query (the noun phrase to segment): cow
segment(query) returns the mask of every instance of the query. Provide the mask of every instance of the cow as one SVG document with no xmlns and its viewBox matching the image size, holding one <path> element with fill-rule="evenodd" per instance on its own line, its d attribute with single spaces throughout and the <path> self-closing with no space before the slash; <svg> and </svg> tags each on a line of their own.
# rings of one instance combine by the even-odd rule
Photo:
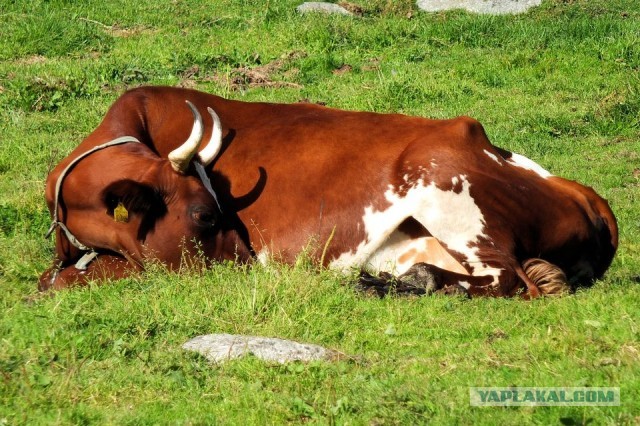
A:
<svg viewBox="0 0 640 426">
<path fill-rule="evenodd" d="M 59 211 L 72 234 L 85 246 L 85 251 L 73 245 L 61 226 L 56 231 L 56 259 L 53 267 L 41 276 L 40 288 L 61 288 L 90 278 L 119 277 L 141 268 L 148 259 L 157 259 L 174 270 L 198 251 L 209 262 L 227 258 L 242 262 L 273 260 L 290 263 L 304 250 L 323 266 L 346 270 L 360 268 L 360 288 L 382 294 L 395 290 L 422 294 L 437 291 L 475 296 L 522 296 L 528 298 L 564 292 L 601 278 L 610 265 L 618 245 L 618 230 L 615 217 L 607 202 L 588 186 L 555 176 L 528 158 L 491 145 L 481 123 L 466 116 L 441 121 L 404 115 L 339 110 L 309 103 L 282 104 L 242 102 L 188 89 L 165 87 L 141 87 L 126 92 L 114 103 L 99 126 L 50 173 L 45 196 L 53 216 Z M 208 234 L 189 231 L 194 209 L 203 204 L 212 224 Z M 171 159 L 186 140 L 198 140 L 179 168 L 172 167 Z M 60 196 L 54 189 L 65 167 L 83 154 L 87 155 L 65 176 Z M 85 154 L 93 149 L 120 138 L 131 138 L 141 143 L 126 143 Z M 118 204 L 134 217 L 127 223 L 115 221 Z M 87 251 L 96 259 L 78 269 L 74 264 Z M 198 127 L 204 129 L 198 137 L 191 137 Z M 118 187 L 117 179 L 128 182 Z"/>
</svg>

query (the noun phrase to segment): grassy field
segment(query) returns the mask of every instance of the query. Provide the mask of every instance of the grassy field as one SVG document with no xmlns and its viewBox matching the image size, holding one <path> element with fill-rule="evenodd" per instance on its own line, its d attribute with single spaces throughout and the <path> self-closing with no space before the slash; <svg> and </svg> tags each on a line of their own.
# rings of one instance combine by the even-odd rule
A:
<svg viewBox="0 0 640 426">
<path fill-rule="evenodd" d="M 363 9 L 359 18 L 296 14 L 297 1 L 95 0 L 79 2 L 60 0 L 4 1 L 0 8 L 0 425 L 27 424 L 521 424 L 640 424 L 640 172 L 640 4 L 635 0 L 548 0 L 526 15 L 492 17 L 456 12 L 429 14 L 418 11 L 411 1 L 352 0 Z M 354 293 L 351 278 L 315 268 L 302 258 L 296 266 L 269 265 L 248 269 L 223 264 L 201 273 L 169 274 L 155 267 L 136 278 L 48 295 L 37 295 L 36 279 L 52 260 L 53 242 L 42 239 L 50 219 L 44 203 L 43 184 L 48 171 L 97 125 L 111 103 L 127 88 L 145 84 L 162 84 L 192 87 L 236 99 L 287 102 L 304 99 L 346 109 L 404 113 L 439 118 L 468 114 L 482 121 L 493 144 L 527 155 L 555 174 L 586 183 L 609 200 L 619 220 L 621 245 L 609 273 L 592 288 L 567 297 L 532 301 L 435 297 L 375 299 Z M 348 355 L 340 361 L 270 366 L 252 357 L 216 366 L 179 346 L 195 335 L 226 332 L 287 338 L 326 346 Z M 611 386 L 621 388 L 621 407 L 478 408 L 469 406 L 469 386 Z"/>
</svg>

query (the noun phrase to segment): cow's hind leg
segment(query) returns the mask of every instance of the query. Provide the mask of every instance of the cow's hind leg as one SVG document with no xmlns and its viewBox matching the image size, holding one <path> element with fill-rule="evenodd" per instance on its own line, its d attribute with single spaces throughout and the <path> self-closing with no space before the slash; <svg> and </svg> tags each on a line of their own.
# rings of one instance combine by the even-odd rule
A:
<svg viewBox="0 0 640 426">
<path fill-rule="evenodd" d="M 428 295 L 435 292 L 446 294 L 458 294 L 470 296 L 501 296 L 492 284 L 494 280 L 494 276 L 471 276 L 445 270 L 433 265 L 421 262 L 413 265 L 404 273 L 396 277 L 386 272 L 381 272 L 377 277 L 365 271 L 361 272 L 358 278 L 357 289 L 370 294 L 374 294 L 382 297 L 389 294 L 404 295 Z"/>
</svg>

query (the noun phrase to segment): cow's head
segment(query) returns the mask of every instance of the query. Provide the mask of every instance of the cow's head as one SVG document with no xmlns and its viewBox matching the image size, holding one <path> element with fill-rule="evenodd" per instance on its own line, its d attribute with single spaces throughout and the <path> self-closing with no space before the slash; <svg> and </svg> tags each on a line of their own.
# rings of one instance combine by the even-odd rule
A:
<svg viewBox="0 0 640 426">
<path fill-rule="evenodd" d="M 608 203 L 590 188 L 571 181 L 565 181 L 567 186 L 571 186 L 575 192 L 580 194 L 576 203 L 584 205 L 582 217 L 575 218 L 573 222 L 565 224 L 567 228 L 573 231 L 573 237 L 567 240 L 566 246 L 551 255 L 557 257 L 557 264 L 565 270 L 569 281 L 573 286 L 588 285 L 595 279 L 601 278 L 610 265 L 617 249 L 618 243 L 618 229 L 615 217 Z"/>
<path fill-rule="evenodd" d="M 209 109 L 215 123 L 211 138 L 203 151 L 197 153 L 203 134 L 202 118 L 195 107 L 189 103 L 195 118 L 190 135 L 184 143 L 169 154 L 168 158 L 162 158 L 143 143 L 127 143 L 98 150 L 87 155 L 66 171 L 62 167 L 72 163 L 67 158 L 47 179 L 47 201 L 53 214 L 57 198 L 58 209 L 57 218 L 63 225 L 56 230 L 57 263 L 62 267 L 72 265 L 86 252 L 72 243 L 73 237 L 89 249 L 112 256 L 120 256 L 137 268 L 150 259 L 158 260 L 174 270 L 186 262 L 200 258 L 206 261 L 248 257 L 248 249 L 221 210 L 203 167 L 212 161 L 219 151 L 222 138 L 220 122 L 215 113 Z M 41 279 L 40 288 L 55 286 L 55 274 L 48 273 L 46 282 Z M 192 173 L 197 168 L 201 168 L 198 173 Z M 60 189 L 55 191 L 58 180 Z M 69 237 L 64 228 L 73 236 Z"/>
<path fill-rule="evenodd" d="M 601 278 L 612 262 L 618 245 L 618 229 L 615 217 L 608 203 L 590 188 L 569 180 L 553 176 L 553 184 L 556 189 L 557 200 L 561 208 L 557 215 L 543 227 L 541 242 L 538 248 L 540 257 L 557 266 L 548 270 L 552 276 L 559 272 L 566 284 L 565 289 L 591 285 L 595 279 Z M 526 265 L 527 273 L 531 276 Z M 542 276 L 548 275 L 542 272 Z"/>
</svg>

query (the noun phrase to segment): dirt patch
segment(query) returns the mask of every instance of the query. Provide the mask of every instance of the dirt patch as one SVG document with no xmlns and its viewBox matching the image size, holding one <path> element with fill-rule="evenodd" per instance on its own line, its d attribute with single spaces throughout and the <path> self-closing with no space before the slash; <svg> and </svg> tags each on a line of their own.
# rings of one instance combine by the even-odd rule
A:
<svg viewBox="0 0 640 426">
<path fill-rule="evenodd" d="M 362 71 L 376 71 L 380 69 L 381 60 L 378 58 L 373 58 L 369 60 L 368 61 L 368 62 L 364 64 L 361 68 Z"/>
<path fill-rule="evenodd" d="M 154 31 L 151 28 L 144 26 L 125 27 L 117 24 L 107 25 L 98 21 L 80 17 L 79 20 L 102 27 L 106 32 L 115 37 L 120 37 L 125 38 L 145 33 L 150 33 Z"/>
<path fill-rule="evenodd" d="M 40 55 L 33 55 L 24 58 L 20 58 L 15 60 L 15 64 L 18 65 L 32 65 L 39 64 L 47 62 L 48 59 L 44 56 Z"/>
<path fill-rule="evenodd" d="M 200 67 L 197 65 L 195 65 L 179 73 L 180 81 L 178 84 L 179 87 L 186 88 L 195 88 L 197 84 L 197 77 L 200 72 Z"/>
<path fill-rule="evenodd" d="M 351 3 L 347 1 L 341 1 L 337 4 L 341 7 L 352 13 L 353 15 L 361 17 L 364 16 L 365 10 L 361 6 Z"/>
<path fill-rule="evenodd" d="M 332 73 L 335 75 L 342 75 L 351 72 L 353 69 L 352 65 L 344 64 L 342 66 L 338 68 L 333 70 Z"/>
<path fill-rule="evenodd" d="M 213 81 L 223 85 L 227 85 L 233 90 L 245 90 L 248 88 L 265 87 L 272 88 L 302 88 L 302 85 L 286 80 L 293 78 L 300 72 L 297 68 L 290 68 L 283 72 L 295 60 L 306 56 L 306 53 L 297 51 L 286 54 L 275 60 L 263 65 L 259 65 L 252 67 L 246 67 L 246 66 L 235 68 L 224 74 L 218 73 L 210 77 L 206 77 L 204 81 Z M 281 81 L 278 77 L 286 79 Z"/>
<path fill-rule="evenodd" d="M 311 100 L 307 98 L 304 98 L 297 101 L 299 103 L 305 103 L 314 104 L 322 106 L 326 106 L 327 104 L 326 102 L 322 101 L 311 101 Z"/>
<path fill-rule="evenodd" d="M 108 32 L 115 37 L 119 37 L 124 38 L 130 37 L 142 34 L 148 34 L 153 32 L 153 29 L 147 27 L 141 26 L 130 27 L 130 28 L 125 27 L 121 27 L 117 25 L 113 25 L 108 31 Z"/>
</svg>

